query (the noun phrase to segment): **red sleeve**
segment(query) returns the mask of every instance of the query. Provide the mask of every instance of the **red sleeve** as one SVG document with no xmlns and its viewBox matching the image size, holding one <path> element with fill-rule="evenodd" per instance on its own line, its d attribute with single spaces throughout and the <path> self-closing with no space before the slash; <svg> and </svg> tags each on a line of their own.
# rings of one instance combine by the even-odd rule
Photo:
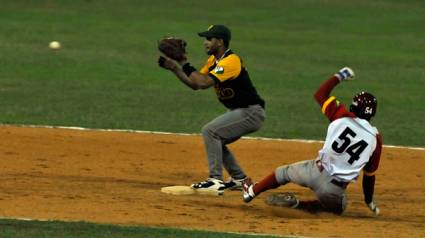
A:
<svg viewBox="0 0 425 238">
<path fill-rule="evenodd" d="M 380 161 L 380 157 L 382 148 L 382 138 L 380 134 L 378 134 L 376 135 L 377 143 L 375 150 L 367 163 L 364 168 L 365 175 L 369 176 L 373 176 L 377 169 L 378 169 Z"/>
<path fill-rule="evenodd" d="M 316 100 L 322 108 L 323 105 L 330 96 L 330 94 L 334 87 L 339 84 L 340 81 L 339 80 L 336 76 L 334 76 L 332 77 L 321 84 L 321 85 L 314 95 L 314 96 Z"/>
<path fill-rule="evenodd" d="M 319 88 L 314 95 L 315 99 L 319 104 L 322 110 L 322 114 L 323 112 L 331 122 L 339 118 L 346 117 L 356 117 L 353 113 L 347 111 L 344 105 L 339 102 L 334 96 L 329 96 L 334 87 L 340 83 L 339 79 L 335 76 L 322 83 L 322 84 Z"/>
</svg>

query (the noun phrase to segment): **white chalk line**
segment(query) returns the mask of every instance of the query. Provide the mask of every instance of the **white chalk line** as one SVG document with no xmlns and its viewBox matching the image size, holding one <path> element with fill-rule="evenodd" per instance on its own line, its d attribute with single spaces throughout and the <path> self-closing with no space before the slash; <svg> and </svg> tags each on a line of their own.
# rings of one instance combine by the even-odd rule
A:
<svg viewBox="0 0 425 238">
<path fill-rule="evenodd" d="M 4 124 L 0 124 L 0 125 L 21 127 L 40 128 L 61 129 L 76 130 L 93 131 L 116 132 L 136 133 L 147 134 L 156 134 L 171 135 L 194 136 L 199 136 L 199 133 L 179 133 L 171 132 L 149 131 L 142 130 L 120 129 L 99 129 L 79 127 L 63 126 L 36 125 L 24 125 Z M 324 143 L 324 141 L 318 140 L 296 139 L 273 138 L 261 137 L 251 137 L 242 137 L 242 139 L 254 140 L 277 141 L 289 142 L 312 143 Z M 407 150 L 418 150 L 423 151 L 425 148 L 423 147 L 400 146 L 396 145 L 383 145 L 384 148 L 409 149 Z"/>
</svg>

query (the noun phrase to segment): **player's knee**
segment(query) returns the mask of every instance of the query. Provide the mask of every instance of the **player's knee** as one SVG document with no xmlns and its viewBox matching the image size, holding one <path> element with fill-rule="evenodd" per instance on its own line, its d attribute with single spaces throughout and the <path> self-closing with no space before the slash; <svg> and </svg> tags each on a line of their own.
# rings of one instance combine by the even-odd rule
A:
<svg viewBox="0 0 425 238">
<path fill-rule="evenodd" d="M 210 127 L 211 128 L 210 124 L 206 124 L 202 127 L 202 131 L 201 129 L 203 135 L 207 134 L 211 131 Z"/>
<path fill-rule="evenodd" d="M 209 137 L 215 138 L 217 137 L 213 126 L 210 125 L 212 124 L 207 124 L 203 126 L 201 131 L 204 138 L 211 138 Z"/>
<path fill-rule="evenodd" d="M 290 180 L 288 174 L 288 165 L 283 165 L 285 166 L 281 166 L 275 169 L 275 173 L 277 182 L 282 185 L 286 184 L 286 183 L 290 182 Z"/>
</svg>

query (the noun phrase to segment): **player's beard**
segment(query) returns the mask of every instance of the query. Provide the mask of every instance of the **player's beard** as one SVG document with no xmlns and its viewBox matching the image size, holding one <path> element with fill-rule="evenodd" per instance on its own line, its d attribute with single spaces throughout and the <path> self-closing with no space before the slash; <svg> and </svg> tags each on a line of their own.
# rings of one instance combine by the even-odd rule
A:
<svg viewBox="0 0 425 238">
<path fill-rule="evenodd" d="M 206 55 L 214 55 L 216 51 L 217 50 L 214 50 L 210 48 L 211 49 L 208 49 L 206 53 L 208 54 Z"/>
<path fill-rule="evenodd" d="M 217 47 L 214 47 L 214 45 L 211 45 L 208 49 L 206 53 L 208 54 L 206 55 L 215 55 L 218 51 Z"/>
</svg>

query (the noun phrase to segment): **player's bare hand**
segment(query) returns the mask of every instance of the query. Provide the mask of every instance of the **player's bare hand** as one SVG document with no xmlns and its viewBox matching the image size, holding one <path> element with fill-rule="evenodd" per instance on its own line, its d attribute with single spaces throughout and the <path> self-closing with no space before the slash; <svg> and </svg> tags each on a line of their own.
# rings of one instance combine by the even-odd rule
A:
<svg viewBox="0 0 425 238">
<path fill-rule="evenodd" d="M 341 69 L 334 75 L 341 81 L 348 80 L 353 80 L 355 75 L 353 70 L 352 69 L 348 67 L 345 67 Z"/>
<path fill-rule="evenodd" d="M 163 68 L 168 70 L 175 71 L 178 67 L 177 63 L 173 60 L 167 57 L 161 56 L 158 59 L 158 65 Z"/>
<path fill-rule="evenodd" d="M 371 202 L 367 204 L 367 205 L 370 210 L 377 216 L 380 214 L 380 210 L 376 205 L 374 201 Z"/>
</svg>

